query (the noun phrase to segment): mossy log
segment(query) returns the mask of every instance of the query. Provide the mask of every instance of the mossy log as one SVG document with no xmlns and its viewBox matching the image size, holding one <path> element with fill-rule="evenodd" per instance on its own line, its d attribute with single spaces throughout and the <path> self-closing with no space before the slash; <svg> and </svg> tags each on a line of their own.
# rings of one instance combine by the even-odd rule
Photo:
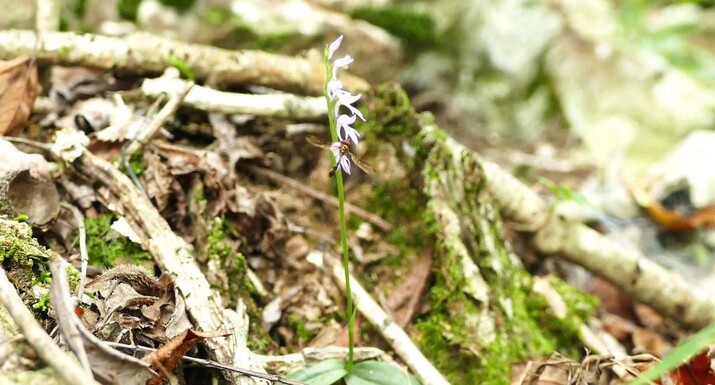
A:
<svg viewBox="0 0 715 385">
<path fill-rule="evenodd" d="M 369 115 L 366 138 L 381 152 L 375 163 L 386 172 L 387 181 L 374 190 L 387 193 L 381 199 L 388 200 L 373 206 L 381 215 L 403 223 L 394 223 L 395 227 L 409 228 L 410 235 L 400 247 L 420 247 L 412 242 L 429 240 L 432 244 L 436 278 L 429 292 L 429 312 L 417 320 L 411 336 L 418 341 L 427 357 L 454 383 L 509 383 L 511 364 L 531 357 L 547 355 L 562 348 L 579 346 L 577 328 L 566 321 L 557 322 L 532 292 L 532 279 L 514 253 L 505 237 L 498 208 L 485 186 L 485 177 L 476 154 L 459 144 L 433 123 L 431 116 L 415 114 L 403 92 L 396 87 L 386 86 L 377 89 L 369 100 Z M 408 176 L 399 183 L 381 163 L 402 165 L 404 169 L 395 173 Z M 384 161 L 385 154 L 393 154 L 396 159 Z M 577 301 L 589 302 L 586 296 L 577 296 Z M 400 199 L 396 205 L 394 199 L 408 196 L 412 201 Z"/>
</svg>

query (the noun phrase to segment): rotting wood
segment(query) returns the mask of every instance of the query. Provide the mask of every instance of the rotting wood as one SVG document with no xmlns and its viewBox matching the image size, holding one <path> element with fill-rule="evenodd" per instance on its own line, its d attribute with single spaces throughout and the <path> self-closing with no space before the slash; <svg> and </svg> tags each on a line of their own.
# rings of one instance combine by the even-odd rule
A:
<svg viewBox="0 0 715 385">
<path fill-rule="evenodd" d="M 198 80 L 209 80 L 213 83 L 223 83 L 229 85 L 252 84 L 319 96 L 323 92 L 324 68 L 321 59 L 294 58 L 255 50 L 232 51 L 199 44 L 189 44 L 144 33 L 135 33 L 122 38 L 116 38 L 85 33 L 63 32 L 48 32 L 37 45 L 37 35 L 31 30 L 7 30 L 0 32 L 0 59 L 34 54 L 38 63 L 81 66 L 135 73 L 140 75 L 161 74 L 177 58 L 187 65 Z M 348 90 L 362 90 L 368 87 L 366 81 L 353 76 L 347 75 L 340 78 Z"/>
</svg>

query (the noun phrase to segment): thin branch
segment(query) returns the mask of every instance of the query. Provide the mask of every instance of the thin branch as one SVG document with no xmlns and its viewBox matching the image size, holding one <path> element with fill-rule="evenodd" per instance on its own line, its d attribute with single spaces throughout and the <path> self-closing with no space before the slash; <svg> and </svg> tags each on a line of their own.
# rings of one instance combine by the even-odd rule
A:
<svg viewBox="0 0 715 385">
<path fill-rule="evenodd" d="M 283 93 L 261 94 L 245 94 L 230 92 L 224 92 L 201 86 L 194 86 L 183 101 L 182 105 L 210 112 L 278 117 L 302 120 L 318 119 L 326 115 L 327 111 L 324 97 L 304 97 Z M 146 79 L 142 84 L 141 89 L 145 96 L 154 98 L 163 93 L 173 94 L 180 91 L 186 82 L 179 79 L 169 79 L 162 77 L 154 79 Z"/>
<path fill-rule="evenodd" d="M 30 345 L 35 349 L 41 359 L 51 367 L 62 380 L 69 385 L 95 385 L 93 379 L 87 375 L 77 359 L 61 349 L 56 344 L 35 319 L 33 315 L 26 307 L 13 285 L 8 279 L 4 270 L 0 269 L 0 303 L 9 313 Z"/>
<path fill-rule="evenodd" d="M 67 263 L 60 258 L 55 258 L 49 262 L 52 278 L 50 287 L 51 301 L 57 314 L 55 318 L 57 321 L 60 332 L 70 350 L 76 355 L 88 376 L 93 377 L 91 366 L 80 334 L 74 322 L 73 316 L 75 309 L 70 293 L 67 274 Z"/>
<path fill-rule="evenodd" d="M 198 80 L 211 80 L 229 85 L 252 84 L 313 95 L 321 95 L 324 70 L 320 61 L 289 57 L 255 50 L 234 51 L 196 44 L 189 44 L 144 33 L 135 33 L 122 38 L 117 38 L 86 33 L 52 32 L 45 34 L 36 52 L 38 63 L 93 67 L 101 69 L 146 74 L 159 74 L 169 67 L 173 67 L 177 58 L 189 67 Z M 7 30 L 0 32 L 0 59 L 7 59 L 32 54 L 37 38 L 33 31 L 23 30 Z M 340 76 L 347 90 L 360 91 L 369 87 L 365 81 L 354 76 Z"/>
<path fill-rule="evenodd" d="M 287 186 L 315 199 L 323 201 L 332 206 L 337 208 L 339 203 L 337 198 L 311 188 L 293 179 L 268 169 L 252 166 L 246 166 L 250 171 L 268 178 L 269 179 Z M 392 225 L 384 219 L 361 208 L 346 202 L 346 210 L 351 213 L 356 215 L 386 232 L 392 230 Z"/>
<path fill-rule="evenodd" d="M 86 231 L 84 223 L 85 218 L 81 212 L 75 206 L 62 201 L 61 206 L 64 208 L 69 210 L 73 215 L 77 225 L 79 234 L 79 242 L 80 256 L 81 260 L 79 281 L 76 288 L 76 296 L 82 301 L 88 265 L 88 255 L 86 241 Z"/>
<path fill-rule="evenodd" d="M 427 359 L 413 342 L 403 329 L 399 327 L 377 303 L 354 277 L 350 276 L 350 281 L 353 297 L 358 310 L 380 333 L 405 363 L 425 385 L 449 385 L 448 381 Z M 328 254 L 324 254 L 330 272 L 338 283 L 341 289 L 345 290 L 346 284 L 342 265 L 336 258 Z"/>
<path fill-rule="evenodd" d="M 158 133 L 166 122 L 176 113 L 182 102 L 194 85 L 193 82 L 184 82 L 181 88 L 176 91 L 164 107 L 156 115 L 146 129 L 139 131 L 135 141 L 129 145 L 126 151 L 128 155 L 130 155 L 142 148 L 147 143 Z"/>
<path fill-rule="evenodd" d="M 306 385 L 305 383 L 287 378 L 276 375 L 258 372 L 229 365 L 222 364 L 212 360 L 195 358 L 187 356 L 181 357 L 184 361 L 196 363 L 205 367 L 235 372 L 243 375 L 263 379 L 275 383 L 279 383 L 287 385 Z M 111 342 L 105 342 L 110 346 L 116 348 L 129 349 L 135 351 L 153 352 L 157 350 L 155 349 L 143 346 L 137 346 Z"/>
</svg>

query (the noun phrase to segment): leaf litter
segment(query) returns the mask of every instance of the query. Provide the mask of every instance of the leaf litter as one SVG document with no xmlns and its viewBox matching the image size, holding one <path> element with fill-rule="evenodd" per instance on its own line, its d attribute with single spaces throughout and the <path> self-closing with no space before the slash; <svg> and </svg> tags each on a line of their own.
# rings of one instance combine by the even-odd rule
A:
<svg viewBox="0 0 715 385">
<path fill-rule="evenodd" d="M 337 220 L 332 207 L 313 197 L 296 195 L 296 191 L 244 171 L 246 166 L 258 165 L 289 176 L 299 183 L 328 186 L 324 171 L 318 179 L 312 177 L 313 166 L 325 154 L 303 151 L 305 134 L 288 133 L 284 119 L 245 119 L 182 109 L 166 126 L 172 128 L 172 134 L 150 141 L 141 152 L 130 159 L 133 171 L 157 210 L 168 220 L 174 231 L 195 247 L 197 258 L 209 282 L 232 308 L 237 302 L 247 302 L 250 322 L 249 346 L 262 354 L 288 354 L 304 348 L 338 345 L 343 297 L 327 273 L 305 259 L 313 248 L 333 247 Z M 150 260 L 133 260 L 120 249 L 105 246 L 131 234 L 140 247 L 147 248 L 146 239 L 130 230 L 138 225 L 124 214 L 125 208 L 116 192 L 68 169 L 54 175 L 62 201 L 76 202 L 89 223 L 103 216 L 114 218 L 90 236 L 103 245 L 101 249 L 90 248 L 90 254 L 99 250 L 104 258 L 91 260 L 90 277 L 77 311 L 84 328 L 105 341 L 160 349 L 143 359 L 160 375 L 149 381 L 157 384 L 174 374 L 181 355 L 202 353 L 194 346 L 205 338 L 223 336 L 213 331 L 192 331 L 186 308 L 171 276 L 161 273 Z M 116 84 L 110 74 L 78 68 L 53 70 L 51 94 L 43 103 L 52 107 L 26 121 L 38 90 L 36 74 L 21 83 L 18 79 L 30 61 L 21 57 L 9 67 L 15 73 L 6 87 L 25 87 L 14 100 L 15 108 L 2 110 L 6 136 L 29 124 L 29 129 L 21 133 L 31 145 L 16 144 L 25 152 L 43 151 L 32 143 L 53 143 L 53 131 L 66 126 L 85 132 L 90 151 L 122 168 L 120 150 L 149 119 L 149 101 L 133 100 L 125 102 L 120 94 L 131 90 Z M 36 234 L 38 239 L 70 257 L 70 262 L 79 267 L 77 226 L 65 212 L 51 226 Z M 128 367 L 109 365 L 106 370 L 110 378 Z M 101 344 L 88 350 L 100 358 Z M 77 157 L 67 143 L 66 156 Z M 60 316 L 49 309 L 50 318 Z"/>
</svg>

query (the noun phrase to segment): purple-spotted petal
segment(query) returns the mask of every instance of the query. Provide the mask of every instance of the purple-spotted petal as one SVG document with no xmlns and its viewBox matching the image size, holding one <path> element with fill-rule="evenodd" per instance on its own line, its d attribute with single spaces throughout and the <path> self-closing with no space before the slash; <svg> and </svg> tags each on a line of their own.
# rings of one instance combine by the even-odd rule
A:
<svg viewBox="0 0 715 385">
<path fill-rule="evenodd" d="M 338 38 L 329 45 L 328 59 L 331 59 L 333 55 L 337 50 L 340 46 L 344 36 L 340 35 Z"/>
<path fill-rule="evenodd" d="M 340 163 L 341 161 L 341 166 L 345 173 L 350 174 L 351 172 L 351 164 L 349 158 L 345 157 L 342 157 Z"/>
</svg>

